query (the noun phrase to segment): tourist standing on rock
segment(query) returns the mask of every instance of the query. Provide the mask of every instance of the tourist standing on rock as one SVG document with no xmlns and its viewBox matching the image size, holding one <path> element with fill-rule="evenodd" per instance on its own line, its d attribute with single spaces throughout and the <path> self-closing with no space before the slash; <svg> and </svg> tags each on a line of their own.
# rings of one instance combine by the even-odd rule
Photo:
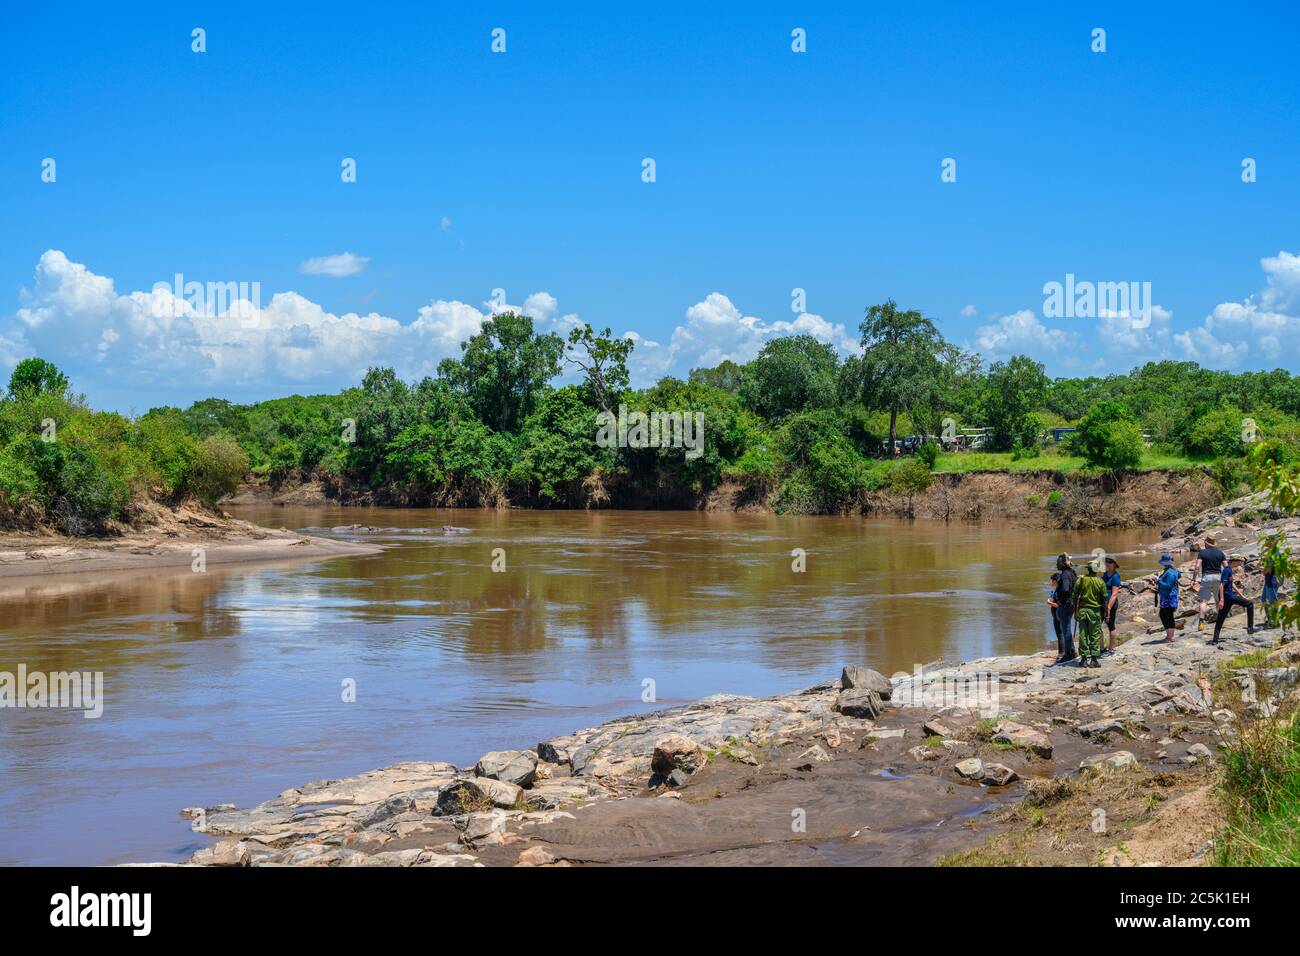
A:
<svg viewBox="0 0 1300 956">
<path fill-rule="evenodd" d="M 1056 595 L 1059 582 L 1059 573 L 1052 573 L 1047 588 L 1047 602 L 1056 637 L 1058 652 L 1058 660 L 1062 658 L 1064 654 L 1061 623 L 1057 611 Z"/>
<path fill-rule="evenodd" d="M 1122 583 L 1117 562 L 1113 557 L 1106 557 L 1105 562 L 1106 570 L 1102 577 L 1103 582 L 1107 588 L 1105 610 L 1103 616 L 1107 631 L 1103 655 L 1113 655 L 1116 643 L 1115 634 L 1118 608 L 1119 592 Z"/>
<path fill-rule="evenodd" d="M 1171 554 L 1163 553 L 1158 561 L 1163 570 L 1157 578 L 1156 604 L 1161 622 L 1166 630 L 1165 643 L 1173 643 L 1175 639 L 1175 613 L 1178 607 L 1181 571 L 1175 568 Z"/>
<path fill-rule="evenodd" d="M 1076 579 L 1073 593 L 1075 612 L 1078 624 L 1080 667 L 1100 668 L 1098 659 L 1101 652 L 1102 609 L 1106 602 L 1107 587 L 1099 575 L 1102 565 L 1101 560 L 1093 559 L 1087 563 L 1085 576 Z"/>
<path fill-rule="evenodd" d="M 1234 606 L 1243 606 L 1247 611 L 1247 634 L 1253 634 L 1254 603 L 1240 595 L 1234 586 L 1234 573 L 1241 571 L 1242 559 L 1235 557 L 1222 567 L 1221 576 L 1222 585 L 1220 592 L 1213 639 L 1208 643 L 1215 644 L 1219 642 L 1222 626 Z"/>
<path fill-rule="evenodd" d="M 1193 587 L 1199 587 L 1198 594 L 1200 604 L 1198 630 L 1204 632 L 1207 605 L 1212 602 L 1217 610 L 1221 603 L 1221 574 L 1227 556 L 1215 546 L 1215 536 L 1207 534 L 1198 555 L 1198 559 L 1193 571 Z"/>
<path fill-rule="evenodd" d="M 1056 663 L 1063 663 L 1074 659 L 1076 655 L 1074 644 L 1074 590 L 1078 577 L 1071 564 L 1068 554 L 1062 553 L 1057 557 L 1058 581 L 1056 595 L 1056 611 L 1062 634 L 1062 645 Z"/>
<path fill-rule="evenodd" d="M 1263 581 L 1262 602 L 1265 613 L 1265 621 L 1264 628 L 1272 628 L 1277 626 L 1277 607 L 1280 582 L 1271 561 L 1266 561 L 1263 570 Z"/>
</svg>

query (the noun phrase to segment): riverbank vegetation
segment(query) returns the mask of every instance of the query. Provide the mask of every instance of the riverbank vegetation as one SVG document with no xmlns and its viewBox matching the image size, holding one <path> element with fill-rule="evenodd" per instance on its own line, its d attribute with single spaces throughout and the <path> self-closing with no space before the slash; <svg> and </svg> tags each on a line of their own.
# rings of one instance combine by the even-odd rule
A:
<svg viewBox="0 0 1300 956">
<path fill-rule="evenodd" d="M 278 489 L 312 481 L 338 500 L 403 505 L 696 507 L 721 486 L 734 490 L 733 500 L 789 513 L 848 513 L 868 507 L 874 496 L 918 496 L 938 473 L 994 471 L 1097 475 L 1148 469 L 1205 469 L 1229 495 L 1244 481 L 1244 445 L 1261 438 L 1288 460 L 1300 446 L 1300 380 L 1283 371 L 1230 374 L 1183 362 L 1151 363 L 1120 376 L 1049 379 L 1042 365 L 1021 355 L 991 364 L 943 339 L 933 322 L 890 301 L 870 308 L 860 327 L 862 353 L 843 360 L 833 348 L 805 334 L 773 339 L 745 365 L 727 361 L 639 389 L 630 388 L 628 364 L 635 343 L 581 326 L 567 339 L 536 331 L 528 316 L 495 315 L 429 378 L 405 383 L 390 368 L 371 368 L 357 385 L 332 395 L 292 396 L 243 406 L 215 396 L 182 408 L 156 408 L 137 418 L 90 410 L 58 370 L 36 358 L 21 363 L 0 406 L 0 513 L 6 521 L 44 520 L 76 533 L 95 531 L 128 514 L 133 498 L 220 497 L 242 466 L 256 482 Z M 603 416 L 634 421 L 637 412 L 701 417 L 704 435 L 698 454 L 668 433 L 656 443 L 629 427 L 616 442 L 597 442 Z M 943 451 L 933 438 L 982 429 L 979 450 Z M 896 461 L 889 450 L 910 435 L 931 436 Z M 1052 441 L 1050 429 L 1071 429 L 1064 441 Z"/>
</svg>

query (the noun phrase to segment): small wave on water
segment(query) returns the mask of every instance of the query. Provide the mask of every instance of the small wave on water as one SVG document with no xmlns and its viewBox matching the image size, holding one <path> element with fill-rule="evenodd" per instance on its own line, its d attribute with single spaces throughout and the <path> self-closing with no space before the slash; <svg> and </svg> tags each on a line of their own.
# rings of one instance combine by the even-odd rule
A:
<svg viewBox="0 0 1300 956">
<path fill-rule="evenodd" d="M 973 598 L 992 599 L 1011 599 L 1011 595 L 1003 592 L 996 592 L 973 589 L 948 589 L 940 591 L 910 592 L 874 595 L 874 600 L 902 599 L 900 598 L 915 599 Z"/>
</svg>

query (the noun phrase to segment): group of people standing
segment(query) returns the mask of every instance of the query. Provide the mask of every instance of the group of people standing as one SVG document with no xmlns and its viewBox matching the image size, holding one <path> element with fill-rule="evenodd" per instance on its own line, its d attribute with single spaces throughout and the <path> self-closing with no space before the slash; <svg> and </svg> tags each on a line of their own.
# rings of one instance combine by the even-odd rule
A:
<svg viewBox="0 0 1300 956">
<path fill-rule="evenodd" d="M 1048 600 L 1058 644 L 1057 665 L 1078 659 L 1080 667 L 1100 668 L 1100 657 L 1114 654 L 1116 622 L 1121 581 L 1118 562 L 1112 557 L 1087 561 L 1083 577 L 1077 573 L 1068 554 L 1063 553 L 1057 556 L 1057 572 L 1051 575 Z M 1079 639 L 1077 654 L 1074 639 L 1076 622 Z M 1103 623 L 1106 632 L 1103 638 Z"/>
<path fill-rule="evenodd" d="M 1118 563 L 1114 557 L 1095 558 L 1087 562 L 1083 576 L 1076 571 L 1069 554 L 1059 554 L 1048 590 L 1048 601 L 1058 645 L 1057 665 L 1077 660 L 1080 667 L 1100 667 L 1099 658 L 1113 654 L 1121 581 Z M 1212 535 L 1206 535 L 1197 552 L 1192 582 L 1199 599 L 1198 631 L 1204 632 L 1208 609 L 1212 604 L 1215 614 L 1212 644 L 1218 643 L 1223 624 L 1235 606 L 1245 608 L 1248 633 L 1255 633 L 1254 601 L 1245 597 L 1235 579 L 1242 568 L 1242 558 L 1225 556 Z M 1181 573 L 1168 552 L 1159 557 L 1160 570 L 1149 578 L 1156 584 L 1155 603 L 1166 634 L 1164 643 L 1174 642 Z M 1260 629 L 1275 627 L 1279 581 L 1271 565 L 1265 563 L 1263 597 L 1266 621 Z M 1074 638 L 1078 634 L 1077 652 Z"/>
</svg>

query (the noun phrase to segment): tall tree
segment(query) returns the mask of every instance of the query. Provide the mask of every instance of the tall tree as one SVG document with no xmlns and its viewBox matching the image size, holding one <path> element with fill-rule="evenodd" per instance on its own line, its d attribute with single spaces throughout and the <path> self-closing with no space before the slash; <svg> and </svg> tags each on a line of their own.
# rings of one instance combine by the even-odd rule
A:
<svg viewBox="0 0 1300 956">
<path fill-rule="evenodd" d="M 935 385 L 944 375 L 945 342 L 932 321 L 915 310 L 900 310 L 891 298 L 885 303 L 871 306 L 859 328 L 864 352 L 860 360 L 847 365 L 848 391 L 856 394 L 865 405 L 889 411 L 889 439 L 891 452 L 897 437 L 897 418 L 900 411 L 917 409 L 935 400 Z"/>
<path fill-rule="evenodd" d="M 750 408 L 766 418 L 775 421 L 805 409 L 830 407 L 835 404 L 838 367 L 838 358 L 833 348 L 810 335 L 803 334 L 773 339 L 765 345 L 757 357 L 744 368 L 739 391 L 742 401 Z"/>
<path fill-rule="evenodd" d="M 532 318 L 514 313 L 505 313 L 486 320 L 479 333 L 462 343 L 461 359 L 444 359 L 437 371 L 455 389 L 467 397 L 471 406 L 482 421 L 495 431 L 516 432 L 524 420 L 535 408 L 539 396 L 549 380 L 559 374 L 565 343 L 558 335 L 534 333 Z"/>
<path fill-rule="evenodd" d="M 15 397 L 25 394 L 32 394 L 48 392 L 62 394 L 68 389 L 69 379 L 55 366 L 46 360 L 36 357 L 31 357 L 18 362 L 13 371 L 9 385 L 10 394 Z"/>
<path fill-rule="evenodd" d="M 588 322 L 570 331 L 565 360 L 580 369 L 585 375 L 585 388 L 598 406 L 609 414 L 614 415 L 611 405 L 629 386 L 627 359 L 635 343 L 631 338 L 614 338 L 609 327 L 596 334 Z"/>
<path fill-rule="evenodd" d="M 1017 355 L 1005 362 L 995 362 L 989 369 L 982 403 L 984 420 L 991 429 L 994 447 L 1001 450 L 1011 448 L 1017 436 L 1021 434 L 1024 420 L 1037 409 L 1043 407 L 1049 384 L 1043 365 L 1023 355 Z"/>
</svg>

